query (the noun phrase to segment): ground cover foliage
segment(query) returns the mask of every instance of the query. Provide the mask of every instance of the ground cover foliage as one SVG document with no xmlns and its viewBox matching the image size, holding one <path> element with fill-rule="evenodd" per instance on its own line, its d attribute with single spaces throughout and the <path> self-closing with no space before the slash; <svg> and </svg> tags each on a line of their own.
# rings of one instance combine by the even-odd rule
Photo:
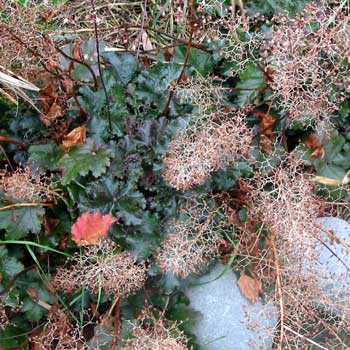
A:
<svg viewBox="0 0 350 350">
<path fill-rule="evenodd" d="M 0 163 L 0 349 L 200 349 L 190 329 L 197 316 L 181 289 L 183 280 L 195 274 L 202 274 L 217 258 L 241 275 L 238 283 L 243 295 L 253 303 L 260 299 L 276 305 L 279 321 L 274 330 L 266 330 L 276 349 L 349 349 L 350 294 L 348 276 L 342 276 L 345 282 L 333 292 L 322 288 L 322 281 L 334 282 L 332 273 L 319 266 L 317 246 L 321 243 L 329 247 L 336 241 L 348 252 L 349 242 L 337 240 L 331 231 L 326 239 L 314 221 L 319 216 L 349 217 L 348 177 L 350 149 L 349 98 L 350 19 L 348 1 L 207 0 L 187 1 L 25 1 L 0 1 Z"/>
</svg>

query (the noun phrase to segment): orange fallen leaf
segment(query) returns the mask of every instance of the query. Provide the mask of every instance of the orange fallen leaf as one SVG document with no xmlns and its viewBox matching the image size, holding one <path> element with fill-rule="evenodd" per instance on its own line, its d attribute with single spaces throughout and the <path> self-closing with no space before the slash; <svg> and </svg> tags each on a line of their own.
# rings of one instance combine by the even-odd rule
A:
<svg viewBox="0 0 350 350">
<path fill-rule="evenodd" d="M 86 141 L 86 125 L 75 128 L 69 134 L 64 137 L 62 144 L 64 151 L 68 151 L 69 150 L 73 147 L 75 146 L 84 144 Z"/>
<path fill-rule="evenodd" d="M 76 243 L 79 246 L 85 245 L 98 244 L 100 238 L 104 238 L 108 236 L 108 231 L 111 226 L 117 219 L 110 215 L 103 215 L 98 212 L 93 213 L 85 212 L 79 217 L 74 225 L 73 225 L 71 230 L 72 234 L 72 238 Z"/>
<path fill-rule="evenodd" d="M 242 273 L 238 281 L 238 285 L 243 296 L 247 299 L 253 303 L 257 302 L 259 298 L 259 294 L 262 290 L 262 286 L 261 282 L 243 273 Z"/>
</svg>

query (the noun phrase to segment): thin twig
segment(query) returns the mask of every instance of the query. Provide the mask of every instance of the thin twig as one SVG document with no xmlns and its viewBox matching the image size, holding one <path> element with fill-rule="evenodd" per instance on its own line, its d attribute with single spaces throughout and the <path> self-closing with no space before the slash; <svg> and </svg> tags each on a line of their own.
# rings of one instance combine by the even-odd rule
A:
<svg viewBox="0 0 350 350">
<path fill-rule="evenodd" d="M 330 239 L 335 241 L 342 245 L 342 246 L 346 251 L 348 254 L 350 251 L 350 247 L 344 241 L 337 237 L 333 231 L 328 229 L 323 226 L 319 225 L 315 223 L 314 222 L 314 226 L 320 230 L 324 232 L 328 235 Z"/>
<path fill-rule="evenodd" d="M 94 81 L 94 85 L 96 89 L 98 86 L 98 81 L 94 71 L 93 70 L 86 62 L 79 60 L 69 55 L 62 50 L 62 49 L 55 45 L 56 50 L 63 56 L 68 59 L 79 64 L 81 64 L 85 66 L 89 71 L 91 74 Z"/>
<path fill-rule="evenodd" d="M 284 328 L 292 333 L 297 336 L 305 340 L 311 344 L 318 347 L 319 348 L 323 350 L 329 350 L 328 348 L 324 347 L 323 346 L 319 344 L 307 337 L 295 331 L 289 327 L 285 325 L 284 324 Z"/>
<path fill-rule="evenodd" d="M 19 43 L 29 51 L 33 56 L 37 58 L 44 69 L 44 70 L 53 75 L 59 79 L 61 78 L 59 74 L 49 69 L 43 62 L 43 57 L 34 50 L 18 36 L 11 30 L 7 27 L 4 24 L 0 23 L 0 26 L 4 28 L 12 37 L 13 39 Z"/>
<path fill-rule="evenodd" d="M 189 40 L 187 46 L 185 57 L 182 69 L 174 87 L 170 90 L 167 102 L 166 103 L 165 107 L 162 113 L 163 116 L 167 116 L 169 112 L 171 100 L 172 100 L 176 87 L 181 81 L 186 70 L 189 58 L 192 45 L 192 41 L 194 33 L 194 28 L 193 24 L 191 24 L 191 28 Z M 190 7 L 190 16 L 193 16 L 194 6 L 193 0 L 192 2 L 191 0 Z"/>
<path fill-rule="evenodd" d="M 20 147 L 21 149 L 25 149 L 29 147 L 28 145 L 14 140 L 6 137 L 0 136 L 0 142 L 5 142 L 13 144 Z"/>
<path fill-rule="evenodd" d="M 160 35 L 165 36 L 178 42 L 183 45 L 188 45 L 188 40 L 182 39 L 168 33 L 162 31 L 158 29 L 147 26 L 142 27 L 146 31 L 151 31 Z M 110 28 L 102 28 L 98 30 L 101 32 L 109 31 L 108 37 L 113 34 L 117 31 L 118 32 L 123 29 L 127 29 L 132 30 L 132 29 L 137 30 L 141 29 L 141 26 L 133 24 L 123 23 L 123 24 L 113 27 L 114 31 L 112 33 Z M 71 30 L 57 32 L 61 35 L 80 33 L 87 33 L 95 31 L 91 28 L 83 28 L 85 29 Z M 191 46 L 202 51 L 207 52 L 211 52 L 212 50 L 206 48 L 202 45 L 198 43 L 192 41 Z"/>
</svg>

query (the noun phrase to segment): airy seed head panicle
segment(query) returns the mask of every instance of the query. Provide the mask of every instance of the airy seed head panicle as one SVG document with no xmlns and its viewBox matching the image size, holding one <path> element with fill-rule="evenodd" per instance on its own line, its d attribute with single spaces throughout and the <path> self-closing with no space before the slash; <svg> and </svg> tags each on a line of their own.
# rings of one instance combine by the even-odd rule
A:
<svg viewBox="0 0 350 350">
<path fill-rule="evenodd" d="M 188 349 L 187 345 L 188 341 L 186 336 L 184 334 L 178 327 L 176 323 L 167 321 L 162 315 L 153 315 L 152 311 L 147 309 L 132 325 L 133 329 L 132 330 L 131 337 L 125 341 L 123 348 L 125 350 L 169 350 L 186 350 Z"/>
<path fill-rule="evenodd" d="M 184 218 L 175 220 L 169 224 L 168 234 L 158 251 L 156 259 L 163 273 L 169 272 L 182 278 L 186 278 L 191 273 L 199 273 L 208 263 L 210 259 L 218 255 L 219 251 L 220 235 L 215 231 L 219 229 L 219 225 L 215 220 L 215 212 L 205 206 L 196 205 L 195 207 L 188 206 L 183 207 L 181 211 Z"/>
<path fill-rule="evenodd" d="M 273 168 L 267 173 L 258 171 L 251 182 L 252 184 L 250 194 L 252 201 L 252 206 L 249 214 L 253 217 L 259 217 L 261 221 L 265 224 L 283 246 L 285 253 L 295 254 L 299 255 L 300 249 L 304 249 L 303 254 L 307 252 L 311 254 L 317 244 L 317 236 L 315 236 L 315 230 L 314 221 L 320 213 L 322 200 L 313 194 L 314 184 L 309 176 L 302 171 L 302 162 L 293 155 L 288 155 L 277 167 Z"/>
<path fill-rule="evenodd" d="M 10 321 L 7 315 L 5 307 L 6 306 L 0 299 L 0 330 L 6 329 L 5 328 L 10 322 Z"/>
<path fill-rule="evenodd" d="M 234 162 L 247 155 L 252 139 L 252 132 L 245 123 L 244 114 L 241 112 L 229 119 L 221 120 L 215 112 L 206 118 L 198 118 L 194 123 L 190 125 L 184 130 L 179 131 L 174 139 L 168 144 L 168 150 L 163 157 L 163 161 L 166 166 L 163 175 L 166 181 L 173 187 L 179 190 L 185 190 L 205 183 L 211 173 Z"/>
<path fill-rule="evenodd" d="M 331 117 L 338 108 L 340 103 L 349 95 L 350 87 L 350 81 L 347 74 L 348 68 L 346 61 L 350 57 L 349 31 L 350 17 L 339 7 L 330 7 L 323 3 L 310 3 L 302 12 L 292 19 L 285 15 L 277 15 L 274 19 L 276 23 L 270 34 L 269 46 L 266 52 L 266 58 L 273 71 L 273 80 L 271 84 L 274 94 L 283 110 L 287 111 L 290 122 L 299 121 L 303 122 L 314 120 L 320 131 L 327 131 L 331 124 Z"/>
<path fill-rule="evenodd" d="M 231 68 L 228 75 L 234 76 L 244 71 L 248 64 L 259 59 L 258 54 L 261 48 L 264 36 L 259 26 L 256 25 L 258 20 L 264 21 L 264 17 L 258 18 L 258 16 L 249 17 L 244 12 L 237 16 L 226 16 L 223 10 L 222 15 L 213 16 L 206 13 L 211 7 L 213 11 L 214 6 L 206 1 L 201 1 L 197 3 L 201 9 L 202 21 L 202 29 L 200 32 L 200 40 L 210 46 L 213 51 L 215 56 L 221 56 L 225 61 L 230 63 Z M 219 1 L 220 5 L 216 6 L 215 12 L 217 13 L 217 8 L 222 7 L 223 3 Z"/>
<path fill-rule="evenodd" d="M 21 5 L 15 1 L 4 0 L 0 2 L 1 9 L 4 16 L 0 21 L 0 61 L 11 71 L 29 80 L 37 81 L 39 76 L 43 78 L 48 73 L 43 70 L 41 64 L 45 65 L 48 70 L 54 71 L 58 64 L 58 54 L 52 37 L 44 34 L 42 22 L 46 13 L 50 13 L 54 9 L 48 4 L 38 4 L 33 1 L 26 2 L 26 6 Z"/>
<path fill-rule="evenodd" d="M 64 312 L 61 310 L 57 310 L 54 306 L 54 313 L 50 310 L 47 324 L 44 327 L 40 334 L 32 337 L 31 341 L 39 346 L 40 349 L 45 350 L 87 350 L 88 348 L 84 341 L 81 328 L 72 324 L 68 312 Z"/>
<path fill-rule="evenodd" d="M 122 296 L 126 296 L 142 288 L 146 280 L 146 269 L 145 264 L 137 263 L 135 258 L 131 255 L 127 253 L 123 253 L 115 254 L 115 244 L 109 241 L 102 244 L 85 247 L 84 251 L 82 255 L 77 255 L 70 259 L 71 267 L 67 268 L 58 268 L 55 276 L 52 282 L 55 287 L 70 293 L 82 287 L 89 289 L 93 294 L 97 294 L 101 288 L 106 294 L 112 294 Z"/>
<path fill-rule="evenodd" d="M 264 255 L 266 259 L 270 259 L 267 263 L 273 266 L 279 265 L 278 271 L 273 269 L 272 276 L 278 274 L 280 279 L 281 294 L 277 292 L 272 297 L 277 305 L 283 305 L 284 325 L 292 329 L 294 333 L 285 329 L 284 340 L 290 344 L 295 343 L 296 348 L 301 348 L 305 343 L 305 338 L 296 336 L 295 332 L 315 340 L 328 337 L 327 344 L 333 348 L 340 346 L 343 333 L 349 332 L 350 320 L 350 291 L 349 284 L 345 283 L 341 285 L 335 281 L 335 275 L 320 263 L 319 248 L 323 243 L 331 246 L 331 238 L 327 239 L 322 235 L 322 231 L 316 225 L 315 220 L 322 212 L 322 199 L 314 195 L 314 183 L 311 179 L 311 175 L 305 174 L 302 161 L 293 154 L 291 154 L 280 160 L 280 165 L 270 167 L 270 171 L 266 171 L 266 164 L 262 167 L 263 171 L 258 171 L 247 187 L 250 195 L 252 205 L 249 214 L 252 219 L 258 218 L 269 229 L 270 235 L 267 241 L 267 250 Z M 325 285 L 333 286 L 337 283 L 337 297 L 333 289 L 325 289 Z M 260 277 L 264 282 L 265 277 L 262 273 Z"/>
<path fill-rule="evenodd" d="M 182 82 L 176 86 L 175 94 L 181 104 L 190 104 L 198 107 L 199 113 L 205 113 L 206 111 L 214 108 L 217 109 L 223 99 L 223 93 L 225 89 L 222 85 L 222 83 L 219 78 L 209 77 L 204 77 L 198 74 L 198 75 L 190 77 L 188 81 Z"/>
<path fill-rule="evenodd" d="M 53 182 L 51 177 L 33 174 L 30 168 L 27 167 L 23 169 L 19 168 L 12 172 L 5 170 L 0 170 L 0 190 L 6 198 L 13 201 L 26 202 L 50 202 L 55 201 L 56 194 L 55 191 L 55 183 Z"/>
</svg>

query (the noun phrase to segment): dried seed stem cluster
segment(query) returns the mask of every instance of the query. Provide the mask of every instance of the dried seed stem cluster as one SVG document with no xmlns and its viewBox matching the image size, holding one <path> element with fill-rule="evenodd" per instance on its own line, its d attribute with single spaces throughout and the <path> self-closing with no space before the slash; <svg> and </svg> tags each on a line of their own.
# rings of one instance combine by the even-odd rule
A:
<svg viewBox="0 0 350 350">
<path fill-rule="evenodd" d="M 285 15 L 280 15 L 275 18 L 276 24 L 272 29 L 269 48 L 266 52 L 266 58 L 274 72 L 274 77 L 271 86 L 278 101 L 283 110 L 287 111 L 290 122 L 298 121 L 305 122 L 313 119 L 317 124 L 320 130 L 328 130 L 331 117 L 339 107 L 339 103 L 349 95 L 350 89 L 348 74 L 348 60 L 350 56 L 350 43 L 349 24 L 350 17 L 337 7 L 331 8 L 324 4 L 311 3 L 294 20 Z"/>
<path fill-rule="evenodd" d="M 292 156 L 288 156 L 280 165 L 273 169 L 269 173 L 257 172 L 253 180 L 254 184 L 251 193 L 252 202 L 251 215 L 261 218 L 262 222 L 266 225 L 277 238 L 284 242 L 285 248 L 294 252 L 296 246 L 303 250 L 303 253 L 309 252 L 311 254 L 314 250 L 317 240 L 314 234 L 315 230 L 314 221 L 321 209 L 321 200 L 313 194 L 314 185 L 310 178 L 302 172 L 302 165 L 298 159 Z"/>
<path fill-rule="evenodd" d="M 231 62 L 231 70 L 229 75 L 233 76 L 243 71 L 249 62 L 253 62 L 259 58 L 259 50 L 262 46 L 264 35 L 256 24 L 259 21 L 264 21 L 265 17 L 249 17 L 244 13 L 238 16 L 229 16 L 224 11 L 218 16 L 212 16 L 205 13 L 210 9 L 210 5 L 201 2 L 198 11 L 202 11 L 202 23 L 201 40 L 206 42 L 211 45 L 215 53 L 225 59 L 225 62 Z"/>
<path fill-rule="evenodd" d="M 204 184 L 212 172 L 229 165 L 247 155 L 252 138 L 252 132 L 245 123 L 244 114 L 240 112 L 235 115 L 220 121 L 220 115 L 214 113 L 206 118 L 199 117 L 184 130 L 179 131 L 174 139 L 168 144 L 168 150 L 163 157 L 163 161 L 166 166 L 164 173 L 164 178 L 173 187 L 179 190 L 186 190 L 195 186 Z"/>
<path fill-rule="evenodd" d="M 266 258 L 271 259 L 268 263 L 274 267 L 273 271 L 276 281 L 275 305 L 280 305 L 282 341 L 289 344 L 296 343 L 289 348 L 299 348 L 307 343 L 305 337 L 319 341 L 324 338 L 320 343 L 331 345 L 337 348 L 344 345 L 342 333 L 349 331 L 350 322 L 350 292 L 348 283 L 337 284 L 337 293 L 334 288 L 336 282 L 333 273 L 322 264 L 319 255 L 319 247 L 323 244 L 331 245 L 331 240 L 324 237 L 320 229 L 315 226 L 315 220 L 321 212 L 322 200 L 313 194 L 314 185 L 309 176 L 303 173 L 302 163 L 292 155 L 282 160 L 279 166 L 270 169 L 269 174 L 257 172 L 251 183 L 250 193 L 252 205 L 249 217 L 257 218 L 268 227 L 270 234 L 270 239 L 267 246 Z M 267 276 L 261 275 L 263 281 Z M 328 289 L 324 286 L 333 286 Z"/>
<path fill-rule="evenodd" d="M 26 202 L 37 202 L 42 203 L 49 202 L 53 202 L 58 195 L 55 189 L 56 184 L 52 181 L 52 177 L 33 174 L 30 168 L 19 168 L 12 172 L 5 170 L 0 170 L 0 190 L 6 198 L 13 201 Z"/>
<path fill-rule="evenodd" d="M 126 340 L 122 350 L 136 350 L 134 349 L 143 350 L 188 350 L 187 344 L 189 342 L 183 332 L 178 329 L 178 325 L 175 323 L 169 324 L 169 322 L 161 315 L 154 316 L 150 310 L 146 310 L 143 315 L 139 317 L 133 325 L 132 333 L 130 339 Z"/>
<path fill-rule="evenodd" d="M 0 330 L 3 330 L 8 325 L 10 321 L 7 315 L 5 307 L 6 306 L 0 299 Z"/>
<path fill-rule="evenodd" d="M 40 349 L 45 350 L 87 350 L 88 348 L 84 341 L 81 328 L 73 325 L 70 320 L 69 314 L 55 308 L 55 312 L 50 312 L 47 324 L 44 327 L 41 334 L 32 337 L 31 339 L 33 343 L 37 345 Z"/>
<path fill-rule="evenodd" d="M 205 206 L 197 205 L 182 208 L 182 212 L 183 218 L 176 220 L 169 224 L 168 235 L 158 252 L 156 259 L 163 273 L 169 272 L 182 278 L 186 278 L 191 273 L 199 273 L 203 267 L 207 265 L 208 261 L 212 258 L 218 255 L 218 247 L 220 242 L 220 238 L 218 232 L 220 225 L 215 219 L 215 212 Z"/>
<path fill-rule="evenodd" d="M 52 6 L 29 1 L 23 6 L 16 1 L 8 0 L 2 0 L 0 4 L 2 11 L 3 17 L 0 21 L 0 62 L 6 66 L 6 68 L 27 79 L 34 82 L 38 81 L 38 75 L 42 78 L 50 71 L 55 74 L 58 65 L 58 54 L 51 36 L 45 35 L 45 22 L 46 18 L 53 9 Z M 48 71 L 44 72 L 43 67 L 44 65 Z"/>
<path fill-rule="evenodd" d="M 198 74 L 199 75 L 191 77 L 188 81 L 182 83 L 177 86 L 175 92 L 178 99 L 180 103 L 186 104 L 190 104 L 197 107 L 200 114 L 219 106 L 222 102 L 223 98 L 223 93 L 226 89 L 222 86 L 222 82 L 218 79 L 214 78 L 206 77 L 205 78 Z"/>
<path fill-rule="evenodd" d="M 122 296 L 126 296 L 142 288 L 146 280 L 146 269 L 144 264 L 137 263 L 135 258 L 126 253 L 115 254 L 115 245 L 111 242 L 106 242 L 102 245 L 94 245 L 85 248 L 83 254 L 77 255 L 70 259 L 71 267 L 67 268 L 58 268 L 55 276 L 52 282 L 55 287 L 70 293 L 82 287 L 89 289 L 93 294 L 97 294 L 101 289 L 107 294 L 112 294 Z"/>
</svg>

